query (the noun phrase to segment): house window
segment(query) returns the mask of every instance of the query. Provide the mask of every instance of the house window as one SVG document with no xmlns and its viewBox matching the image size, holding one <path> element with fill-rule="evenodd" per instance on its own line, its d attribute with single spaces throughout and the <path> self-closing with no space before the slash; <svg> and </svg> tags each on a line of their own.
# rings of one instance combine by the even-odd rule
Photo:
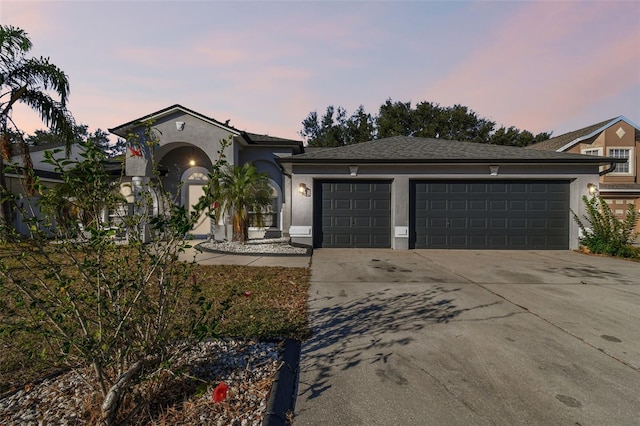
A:
<svg viewBox="0 0 640 426">
<path fill-rule="evenodd" d="M 584 155 L 597 156 L 601 155 L 600 149 L 586 149 L 588 150 L 583 150 L 582 152 Z"/>
<path fill-rule="evenodd" d="M 278 227 L 278 200 L 277 196 L 272 197 L 270 201 L 270 206 L 263 210 L 260 221 L 260 216 L 255 212 L 249 212 L 248 217 L 248 222 L 249 227 L 266 227 L 264 228 Z"/>
<path fill-rule="evenodd" d="M 630 174 L 631 172 L 630 164 L 629 160 L 630 156 L 630 149 L 617 148 L 609 149 L 609 156 L 615 158 L 622 158 L 628 160 L 624 163 L 617 163 L 613 172 L 613 173 L 626 174 Z"/>
</svg>

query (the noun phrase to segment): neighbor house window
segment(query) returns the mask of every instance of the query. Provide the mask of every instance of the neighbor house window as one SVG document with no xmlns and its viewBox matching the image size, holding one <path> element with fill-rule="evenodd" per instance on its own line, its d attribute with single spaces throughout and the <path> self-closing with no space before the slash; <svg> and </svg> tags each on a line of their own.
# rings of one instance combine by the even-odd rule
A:
<svg viewBox="0 0 640 426">
<path fill-rule="evenodd" d="M 584 155 L 597 156 L 601 155 L 601 153 L 600 149 L 586 149 L 588 150 L 583 150 L 583 152 L 582 152 Z"/>
<path fill-rule="evenodd" d="M 628 174 L 631 173 L 630 162 L 629 163 L 630 153 L 630 149 L 617 148 L 609 149 L 609 156 L 615 158 L 622 158 L 628 160 L 624 163 L 617 163 L 613 172 L 614 173 Z"/>
</svg>

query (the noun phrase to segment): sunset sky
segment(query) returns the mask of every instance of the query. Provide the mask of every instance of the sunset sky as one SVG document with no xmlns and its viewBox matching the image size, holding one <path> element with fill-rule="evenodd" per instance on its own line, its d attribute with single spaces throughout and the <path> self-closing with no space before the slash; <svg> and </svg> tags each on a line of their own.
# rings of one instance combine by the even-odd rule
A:
<svg viewBox="0 0 640 426">
<path fill-rule="evenodd" d="M 439 103 L 443 106 L 461 104 L 502 125 L 538 132 L 552 131 L 557 135 L 621 115 L 640 125 L 640 1 L 538 1 L 416 2 L 262 1 L 258 2 L 178 1 L 24 1 L 0 0 L 0 24 L 20 27 L 28 33 L 34 45 L 30 56 L 47 56 L 68 74 L 71 86 L 70 109 L 78 123 L 87 124 L 91 130 L 110 128 L 177 103 L 245 131 L 300 140 L 301 121 L 312 111 L 324 112 L 328 105 L 343 106 L 350 115 L 361 103 L 373 115 L 385 100 Z M 20 107 L 12 117 L 28 133 L 43 127 L 36 115 Z"/>
</svg>

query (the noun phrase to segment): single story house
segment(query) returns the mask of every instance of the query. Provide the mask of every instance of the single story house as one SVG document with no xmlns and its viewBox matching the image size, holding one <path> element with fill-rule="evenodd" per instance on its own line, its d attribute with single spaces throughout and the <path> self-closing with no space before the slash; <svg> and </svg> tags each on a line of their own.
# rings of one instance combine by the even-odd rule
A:
<svg viewBox="0 0 640 426">
<path fill-rule="evenodd" d="M 207 181 L 207 173 L 217 157 L 221 140 L 230 138 L 232 142 L 225 153 L 230 165 L 240 165 L 249 162 L 268 175 L 274 194 L 268 232 L 272 235 L 289 236 L 294 243 L 316 247 L 377 247 L 403 250 L 419 248 L 478 249 L 573 249 L 578 247 L 579 230 L 572 217 L 572 211 L 583 215 L 582 197 L 598 184 L 600 169 L 625 160 L 579 154 L 435 139 L 394 137 L 335 148 L 307 149 L 299 141 L 245 132 L 179 105 L 175 105 L 110 129 L 112 133 L 122 137 L 144 131 L 141 122 L 153 119 L 159 145 L 142 156 L 130 151 L 126 159 L 126 175 L 134 188 L 142 188 L 154 178 L 148 160 L 152 154 L 163 170 L 165 187 L 173 191 L 182 206 L 194 205 Z M 229 237 L 228 231 L 205 216 L 193 232 L 197 238 L 213 234 L 217 238 Z"/>
<path fill-rule="evenodd" d="M 289 211 L 290 191 L 287 185 L 291 181 L 283 173 L 276 159 L 302 153 L 304 149 L 302 142 L 293 140 L 246 132 L 236 129 L 227 122 L 223 123 L 179 105 L 174 105 L 109 129 L 111 133 L 126 139 L 129 134 L 143 135 L 146 122 L 152 120 L 158 145 L 151 151 L 148 146 L 144 155 L 140 155 L 134 150 L 127 150 L 125 165 L 125 181 L 121 189 L 133 202 L 132 194 L 146 186 L 154 176 L 151 164 L 152 157 L 161 170 L 164 189 L 173 195 L 180 205 L 192 207 L 203 194 L 203 188 L 207 183 L 208 173 L 220 154 L 221 141 L 230 139 L 232 144 L 223 151 L 227 162 L 231 166 L 251 163 L 261 172 L 267 174 L 273 193 L 271 212 L 265 220 L 266 230 L 257 228 L 250 217 L 250 237 L 263 235 L 280 236 L 288 233 L 290 216 L 284 213 Z M 231 239 L 229 222 L 216 224 L 204 213 L 192 233 L 195 238 L 204 238 L 212 235 L 217 239 Z M 154 197 L 154 212 L 162 208 Z"/>
<path fill-rule="evenodd" d="M 33 146 L 29 146 L 29 155 L 34 168 L 34 173 L 38 177 L 40 184 L 46 187 L 50 187 L 58 184 L 62 181 L 54 165 L 45 162 L 45 152 L 50 151 L 54 152 L 53 157 L 59 160 L 68 158 L 77 161 L 82 159 L 81 154 L 81 148 L 76 144 L 71 144 L 68 157 L 64 144 L 48 144 Z M 18 195 L 17 204 L 24 210 L 24 214 L 28 217 L 32 215 L 40 215 L 36 196 L 30 196 L 24 186 L 25 182 L 22 172 L 22 166 L 24 163 L 24 155 L 19 152 L 18 146 L 15 146 L 13 154 L 8 162 L 13 167 L 5 169 L 5 185 L 7 190 L 11 193 Z M 14 226 L 18 232 L 24 235 L 29 235 L 28 225 L 20 213 L 13 212 L 13 222 Z"/>
</svg>

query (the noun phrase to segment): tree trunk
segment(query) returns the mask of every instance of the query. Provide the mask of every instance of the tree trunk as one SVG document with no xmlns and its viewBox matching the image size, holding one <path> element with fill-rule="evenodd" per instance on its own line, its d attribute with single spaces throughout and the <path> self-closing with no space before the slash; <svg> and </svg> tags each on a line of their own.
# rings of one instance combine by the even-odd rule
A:
<svg viewBox="0 0 640 426">
<path fill-rule="evenodd" d="M 247 238 L 247 233 L 248 229 L 246 220 L 243 220 L 242 216 L 234 214 L 233 217 L 233 236 L 232 241 L 244 243 Z"/>
<path fill-rule="evenodd" d="M 111 387 L 104 400 L 101 407 L 102 411 L 102 419 L 103 425 L 108 426 L 115 424 L 118 412 L 125 392 L 131 381 L 138 376 L 142 368 L 142 361 L 137 361 L 124 373 L 120 377 L 116 383 Z"/>
</svg>

